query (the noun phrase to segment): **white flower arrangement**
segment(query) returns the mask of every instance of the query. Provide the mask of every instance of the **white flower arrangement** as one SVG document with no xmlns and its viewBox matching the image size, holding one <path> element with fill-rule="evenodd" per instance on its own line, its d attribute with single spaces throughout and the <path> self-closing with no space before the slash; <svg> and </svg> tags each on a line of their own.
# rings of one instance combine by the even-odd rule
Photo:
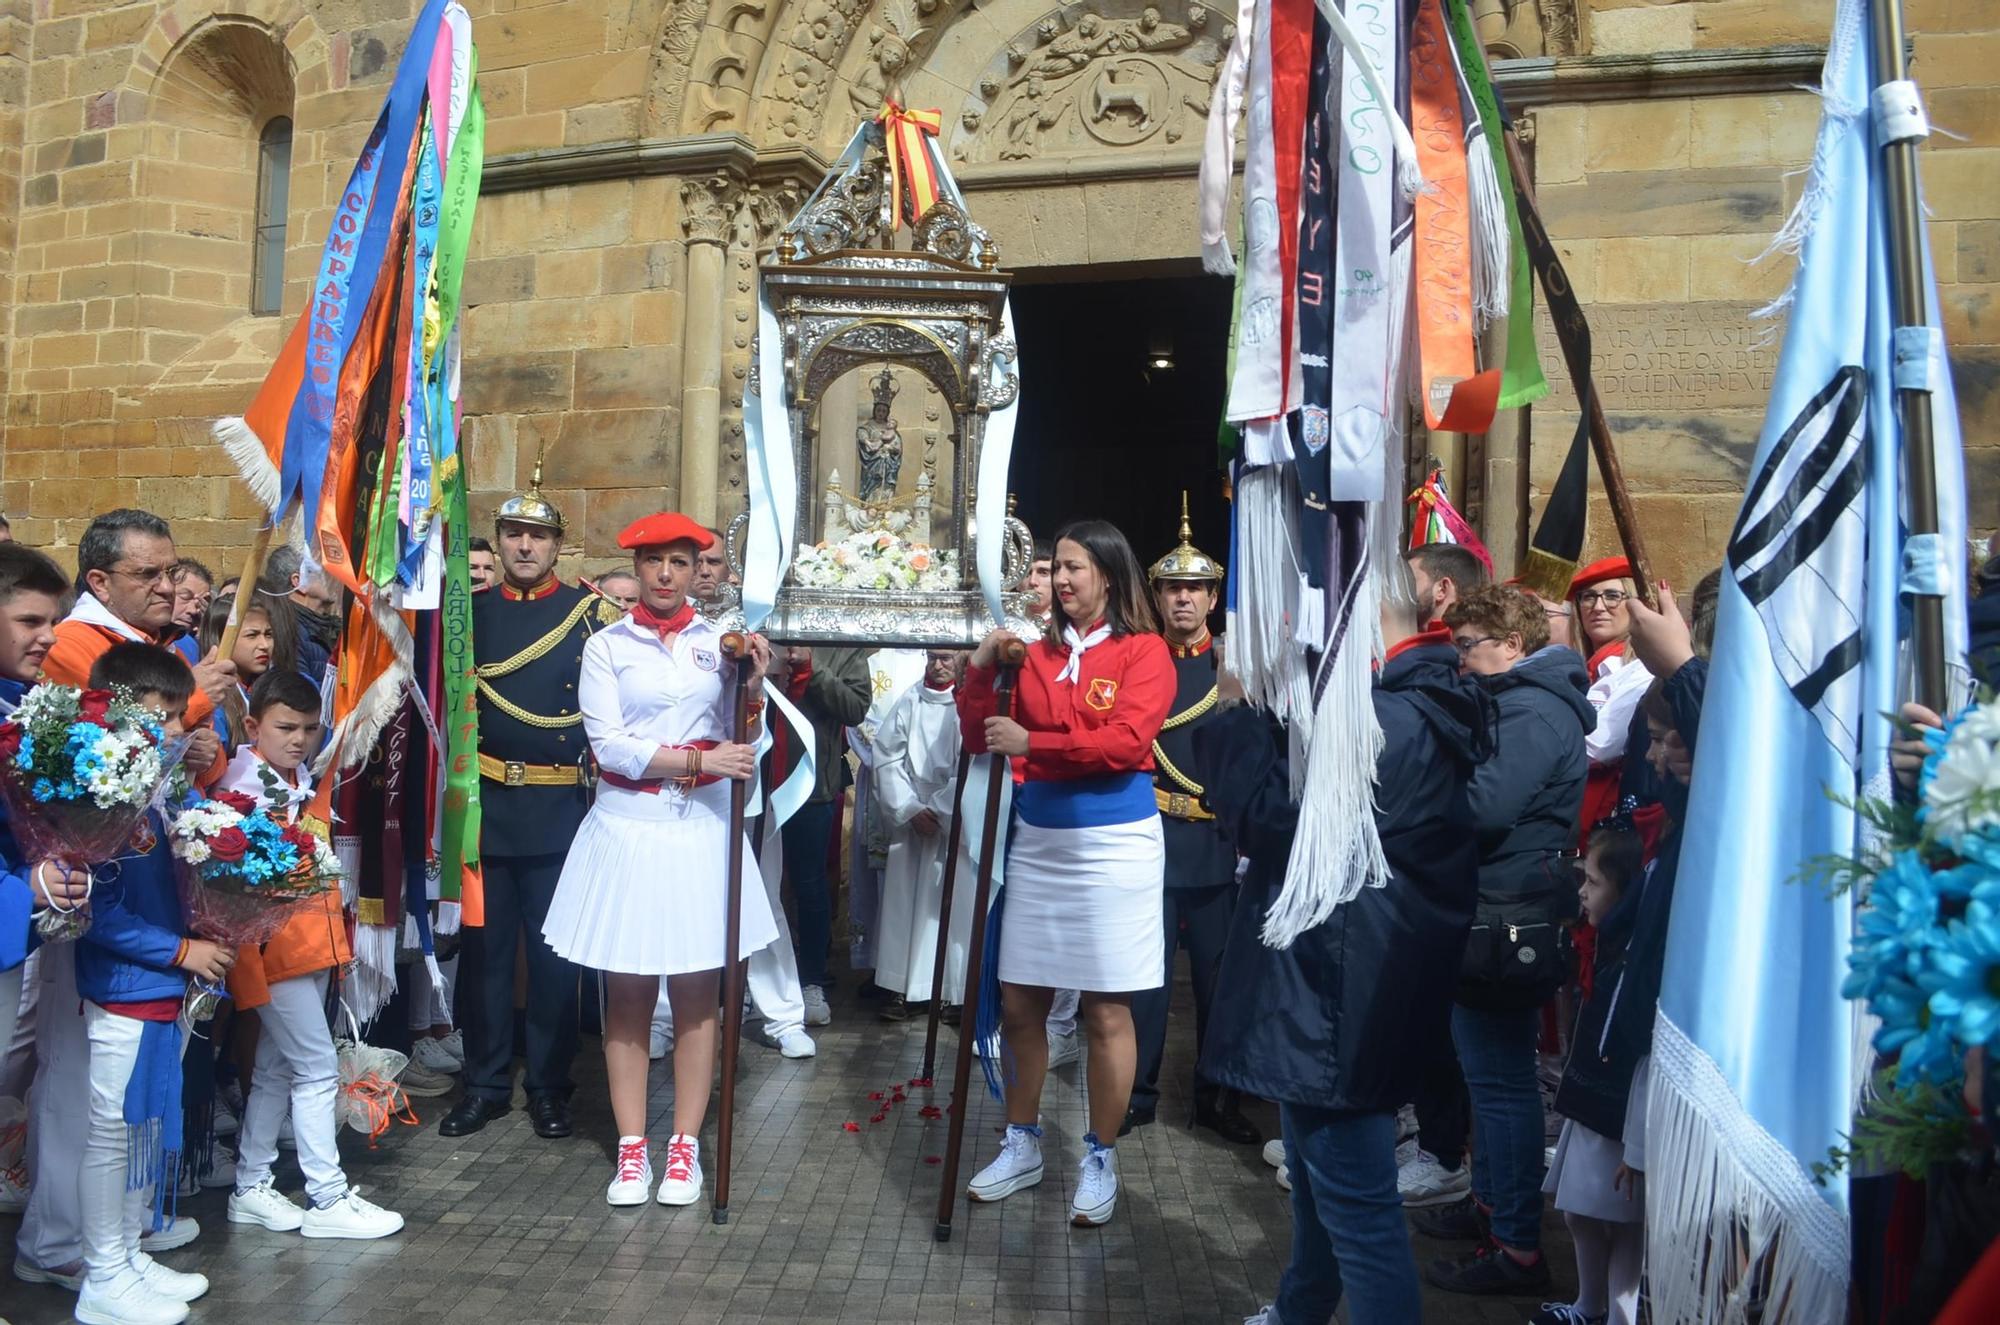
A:
<svg viewBox="0 0 2000 1325">
<path fill-rule="evenodd" d="M 804 587 L 856 590 L 941 592 L 957 589 L 961 583 L 955 552 L 937 550 L 924 543 L 908 541 L 885 529 L 851 533 L 835 541 L 800 546 L 793 568 L 794 581 Z"/>
<path fill-rule="evenodd" d="M 1956 846 L 1971 838 L 1991 836 L 2000 825 L 2000 699 L 1970 706 L 1947 728 L 1940 748 L 1933 752 L 1922 796 L 1922 820 L 1938 840 Z"/>
</svg>

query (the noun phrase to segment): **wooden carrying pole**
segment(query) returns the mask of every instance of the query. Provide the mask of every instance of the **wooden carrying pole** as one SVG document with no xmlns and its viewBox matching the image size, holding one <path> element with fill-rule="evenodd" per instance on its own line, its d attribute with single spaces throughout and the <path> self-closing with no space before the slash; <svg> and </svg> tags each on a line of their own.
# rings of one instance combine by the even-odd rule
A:
<svg viewBox="0 0 2000 1325">
<path fill-rule="evenodd" d="M 956 767 L 952 817 L 947 836 L 946 853 L 940 897 L 936 950 L 934 954 L 931 1004 L 928 1017 L 921 1077 L 927 1080 L 934 1080 L 935 1054 L 944 999 L 944 981 L 958 857 L 962 834 L 963 796 L 971 758 L 970 752 L 962 747 Z M 963 1031 L 964 1012 L 961 1008 L 961 1035 Z"/>
<path fill-rule="evenodd" d="M 993 755 L 986 797 L 967 965 L 966 1006 L 959 1030 L 943 1177 L 938 1203 L 935 1239 L 941 1242 L 950 1240 L 966 1118 L 970 1111 L 969 1086 L 972 1054 L 978 1030 L 974 1006 L 983 978 L 983 957 L 995 857 L 1003 849 L 999 819 L 1001 793 L 1011 774 L 1007 756 Z M 1011 718 L 1016 677 L 1027 648 L 1020 640 L 1006 640 L 1001 646 L 996 690 L 997 716 Z"/>
<path fill-rule="evenodd" d="M 1637 591 L 1648 607 L 1658 608 L 1657 590 L 1639 526 L 1602 404 L 1587 372 L 1589 364 L 1587 347 L 1577 344 L 1577 327 L 1559 315 L 1551 319 L 1568 364 L 1581 407 L 1587 411 L 1589 436 L 1620 542 L 1631 565 Z M 1530 171 L 1514 132 L 1501 134 L 1516 187 L 1522 223 L 1546 234 L 1530 179 Z M 1546 268 L 1541 272 L 1545 287 L 1550 281 Z M 1527 316 L 1527 310 L 1515 310 L 1514 316 Z M 1586 323 L 1581 329 L 1587 341 L 1588 329 Z"/>
<path fill-rule="evenodd" d="M 727 851 L 720 1063 L 721 1084 L 717 1128 L 717 1173 L 711 1221 L 719 1225 L 728 1223 L 733 1121 L 742 1015 L 744 964 L 738 955 L 740 947 L 746 813 L 749 779 L 732 779 L 730 785 L 729 837 Z M 732 630 L 724 634 L 720 647 L 733 668 L 732 742 L 748 745 L 748 687 L 745 679 L 752 660 L 747 636 Z"/>
<path fill-rule="evenodd" d="M 215 656 L 225 660 L 230 658 L 243 625 L 244 617 L 262 573 L 277 518 L 272 518 L 259 527 L 253 539 L 233 601 L 230 617 L 215 649 Z"/>
<path fill-rule="evenodd" d="M 1905 137 L 1881 146 L 1886 187 L 1890 283 L 1897 328 L 1928 328 L 1928 284 L 1923 247 L 1916 158 L 1921 137 Z M 1897 384 L 1896 396 L 1901 417 L 1907 535 L 1933 542 L 1941 527 L 1936 480 L 1932 401 L 1929 386 L 1907 387 Z M 1912 651 L 1916 702 L 1943 714 L 1950 703 L 1945 660 L 1943 597 L 1933 593 L 1911 593 Z M 1905 81 L 1908 74 L 1901 0 L 1873 0 L 1871 17 L 1877 84 Z M 1963 548 L 1945 548 L 1944 556 L 1963 558 Z"/>
</svg>

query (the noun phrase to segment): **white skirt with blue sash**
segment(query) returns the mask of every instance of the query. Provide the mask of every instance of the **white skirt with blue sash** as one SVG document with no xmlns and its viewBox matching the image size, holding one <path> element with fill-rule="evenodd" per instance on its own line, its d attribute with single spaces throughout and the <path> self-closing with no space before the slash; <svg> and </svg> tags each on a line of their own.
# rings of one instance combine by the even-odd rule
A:
<svg viewBox="0 0 2000 1325">
<path fill-rule="evenodd" d="M 1163 886 L 1165 849 L 1151 777 L 1143 772 L 1085 779 L 1029 782 L 1019 787 L 1014 828 L 1006 856 L 1004 920 L 999 946 L 998 975 L 1006 983 L 1107 993 L 1153 990 L 1164 982 Z"/>
</svg>

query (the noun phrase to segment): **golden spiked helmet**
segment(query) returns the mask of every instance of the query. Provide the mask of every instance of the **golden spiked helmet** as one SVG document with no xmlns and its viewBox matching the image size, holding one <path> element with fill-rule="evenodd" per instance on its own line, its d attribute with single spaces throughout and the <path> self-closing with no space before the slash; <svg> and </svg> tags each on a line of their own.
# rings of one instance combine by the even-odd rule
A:
<svg viewBox="0 0 2000 1325">
<path fill-rule="evenodd" d="M 1192 545 L 1187 493 L 1182 493 L 1182 507 L 1178 546 L 1152 565 L 1149 572 L 1149 581 L 1219 583 L 1225 578 L 1223 565 Z"/>
<path fill-rule="evenodd" d="M 528 491 L 514 495 L 501 504 L 495 515 L 496 530 L 500 524 L 513 523 L 548 528 L 560 533 L 566 531 L 562 513 L 542 493 L 543 459 L 538 453 Z"/>
</svg>

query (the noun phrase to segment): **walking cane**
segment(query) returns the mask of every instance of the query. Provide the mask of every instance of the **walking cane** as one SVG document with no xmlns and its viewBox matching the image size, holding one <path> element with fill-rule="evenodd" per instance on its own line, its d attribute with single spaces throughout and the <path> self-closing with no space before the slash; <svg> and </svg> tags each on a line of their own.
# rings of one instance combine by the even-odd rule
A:
<svg viewBox="0 0 2000 1325">
<path fill-rule="evenodd" d="M 931 1007 L 928 1015 L 924 1054 L 921 1076 L 927 1080 L 934 1080 L 935 1054 L 944 999 L 944 977 L 947 961 L 947 946 L 952 914 L 957 863 L 962 834 L 963 795 L 971 758 L 970 752 L 962 747 L 957 762 L 952 817 L 947 837 L 946 858 L 942 879 L 937 941 L 933 967 Z"/>
<path fill-rule="evenodd" d="M 1000 836 L 999 813 L 1002 788 L 1010 774 L 1008 757 L 994 754 L 987 790 L 967 967 L 967 1000 L 974 999 L 983 979 L 983 956 L 995 854 L 1005 848 Z M 942 1242 L 950 1240 L 965 1124 L 969 1108 L 968 1089 L 973 1048 L 978 1033 L 976 1017 L 962 1016 L 959 1031 L 944 1173 L 938 1204 L 935 1239 Z M 1019 639 L 1001 643 L 996 691 L 996 716 L 1011 718 L 1016 676 L 1027 649 Z"/>
<path fill-rule="evenodd" d="M 731 779 L 729 833 L 727 853 L 725 947 L 723 968 L 721 1047 L 721 1084 L 717 1131 L 717 1177 L 711 1221 L 719 1226 L 728 1222 L 732 1136 L 739 1043 L 742 1021 L 744 964 L 739 958 L 744 860 L 744 829 L 749 779 Z M 731 742 L 748 745 L 748 687 L 744 680 L 752 657 L 746 635 L 733 631 L 723 634 L 720 647 L 733 666 L 734 689 Z"/>
</svg>

